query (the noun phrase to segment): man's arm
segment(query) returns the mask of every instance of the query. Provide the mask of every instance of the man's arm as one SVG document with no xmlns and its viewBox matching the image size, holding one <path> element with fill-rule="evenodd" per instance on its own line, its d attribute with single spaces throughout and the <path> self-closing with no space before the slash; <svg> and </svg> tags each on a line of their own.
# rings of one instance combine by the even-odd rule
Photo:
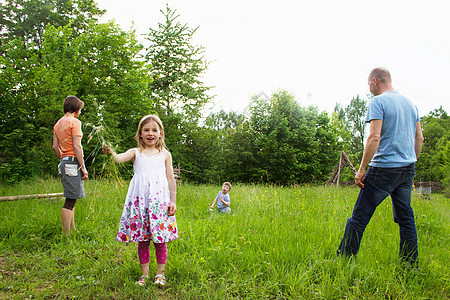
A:
<svg viewBox="0 0 450 300">
<path fill-rule="evenodd" d="M 421 126 L 420 121 L 416 123 L 416 127 L 415 144 L 415 150 L 416 158 L 417 160 L 420 154 L 424 140 L 424 139 Z"/>
<path fill-rule="evenodd" d="M 355 177 L 355 182 L 360 188 L 364 188 L 363 180 L 366 172 L 367 167 L 377 150 L 379 145 L 381 136 L 381 132 L 383 121 L 378 119 L 370 120 L 369 131 L 369 135 L 366 142 L 366 146 L 365 146 L 362 160 L 358 171 Z"/>
</svg>

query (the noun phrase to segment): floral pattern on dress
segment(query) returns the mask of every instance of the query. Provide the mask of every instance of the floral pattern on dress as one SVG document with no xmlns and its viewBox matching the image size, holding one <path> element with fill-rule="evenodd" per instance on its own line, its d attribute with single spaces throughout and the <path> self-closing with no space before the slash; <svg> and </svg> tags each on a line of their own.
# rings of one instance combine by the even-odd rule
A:
<svg viewBox="0 0 450 300">
<path fill-rule="evenodd" d="M 151 240 L 156 243 L 162 243 L 171 241 L 178 238 L 178 234 L 176 220 L 175 216 L 168 216 L 168 212 L 170 203 L 170 192 L 166 175 L 164 155 L 161 153 L 151 156 L 142 155 L 137 148 L 134 165 L 134 175 L 130 183 L 118 229 L 116 240 L 123 242 L 133 242 Z"/>
</svg>

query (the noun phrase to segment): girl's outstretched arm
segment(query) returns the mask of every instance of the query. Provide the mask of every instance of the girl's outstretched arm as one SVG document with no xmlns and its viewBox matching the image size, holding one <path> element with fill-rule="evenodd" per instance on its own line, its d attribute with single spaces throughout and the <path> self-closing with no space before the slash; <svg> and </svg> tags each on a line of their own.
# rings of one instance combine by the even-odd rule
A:
<svg viewBox="0 0 450 300">
<path fill-rule="evenodd" d="M 176 205 L 176 181 L 174 177 L 174 175 L 172 163 L 172 157 L 169 151 L 165 150 L 164 149 L 166 160 L 165 158 L 166 171 L 166 175 L 168 182 L 170 194 L 170 198 L 171 200 L 170 202 L 168 215 L 171 216 L 175 214 L 177 210 Z"/>
<path fill-rule="evenodd" d="M 103 152 L 106 154 L 112 154 L 116 163 L 120 163 L 129 161 L 135 159 L 135 151 L 137 151 L 133 148 L 123 153 L 119 154 L 115 153 L 109 146 L 103 146 Z"/>
</svg>

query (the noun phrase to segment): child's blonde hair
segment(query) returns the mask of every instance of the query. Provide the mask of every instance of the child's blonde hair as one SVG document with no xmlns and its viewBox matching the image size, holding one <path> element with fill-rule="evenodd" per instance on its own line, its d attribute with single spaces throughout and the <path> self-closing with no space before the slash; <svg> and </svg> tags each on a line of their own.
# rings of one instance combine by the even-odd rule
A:
<svg viewBox="0 0 450 300">
<path fill-rule="evenodd" d="M 231 183 L 227 182 L 224 182 L 223 185 L 225 185 L 229 187 L 229 191 L 230 191 L 232 186 Z"/>
<path fill-rule="evenodd" d="M 158 126 L 161 132 L 161 136 L 160 137 L 156 143 L 155 147 L 159 150 L 162 151 L 165 147 L 166 149 L 164 138 L 164 129 L 161 121 L 159 117 L 158 116 L 153 114 L 154 115 L 147 115 L 142 118 L 139 123 L 137 133 L 136 131 L 135 138 L 139 149 L 141 150 L 146 147 L 145 146 L 144 142 L 140 135 L 141 132 L 144 125 L 152 121 L 154 121 Z"/>
</svg>

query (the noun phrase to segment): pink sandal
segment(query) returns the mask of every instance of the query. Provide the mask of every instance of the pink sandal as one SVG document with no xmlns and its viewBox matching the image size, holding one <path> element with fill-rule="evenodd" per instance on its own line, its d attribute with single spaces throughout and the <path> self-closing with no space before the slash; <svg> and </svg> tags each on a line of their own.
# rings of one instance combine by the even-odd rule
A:
<svg viewBox="0 0 450 300">
<path fill-rule="evenodd" d="M 142 275 L 136 283 L 136 284 L 140 286 L 144 286 L 149 277 L 146 275 Z"/>
<path fill-rule="evenodd" d="M 154 284 L 157 285 L 165 286 L 166 282 L 166 279 L 164 275 L 162 274 L 157 274 L 155 277 L 155 279 Z"/>
</svg>

